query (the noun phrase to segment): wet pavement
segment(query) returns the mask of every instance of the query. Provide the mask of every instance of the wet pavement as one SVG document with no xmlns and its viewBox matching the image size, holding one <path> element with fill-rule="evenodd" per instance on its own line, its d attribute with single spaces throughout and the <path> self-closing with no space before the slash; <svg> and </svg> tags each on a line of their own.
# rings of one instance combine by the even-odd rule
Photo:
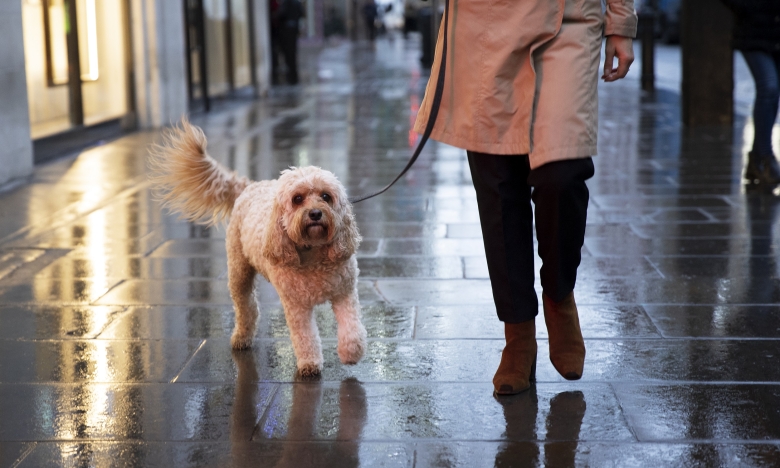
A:
<svg viewBox="0 0 780 468">
<path fill-rule="evenodd" d="M 493 309 L 473 188 L 464 152 L 432 141 L 411 173 L 385 195 L 354 206 L 364 240 L 359 251 L 360 294 L 369 341 L 366 357 L 355 367 L 341 366 L 335 351 L 336 323 L 328 305 L 316 310 L 326 358 L 322 377 L 315 381 L 298 381 L 288 332 L 276 292 L 264 281 L 256 285 L 262 315 L 254 350 L 231 352 L 232 308 L 227 288 L 224 229 L 190 225 L 163 211 L 151 195 L 145 169 L 146 147 L 160 138 L 156 132 L 140 132 L 38 168 L 32 180 L 0 195 L 0 467 L 78 466 L 461 467 L 516 466 L 768 466 L 780 464 L 780 270 L 778 255 L 780 200 L 771 194 L 746 192 L 739 179 L 752 123 L 739 115 L 734 129 L 682 130 L 678 94 L 671 86 L 643 96 L 636 69 L 626 81 L 601 86 L 600 140 L 582 264 L 576 291 L 588 353 L 582 381 L 564 382 L 549 363 L 543 319 L 537 319 L 539 350 L 538 384 L 522 395 L 495 400 L 490 383 L 502 350 L 502 327 Z M 257 104 L 226 103 L 220 111 L 193 119 L 207 131 L 211 153 L 225 164 L 256 179 L 271 178 L 287 166 L 313 164 L 334 171 L 354 195 L 382 187 L 404 166 L 415 138 L 410 129 L 427 77 L 417 66 L 419 42 L 379 39 L 374 52 L 366 45 L 333 44 L 307 56 L 301 88 L 280 88 Z M 661 74 L 675 65 L 663 62 Z"/>
</svg>

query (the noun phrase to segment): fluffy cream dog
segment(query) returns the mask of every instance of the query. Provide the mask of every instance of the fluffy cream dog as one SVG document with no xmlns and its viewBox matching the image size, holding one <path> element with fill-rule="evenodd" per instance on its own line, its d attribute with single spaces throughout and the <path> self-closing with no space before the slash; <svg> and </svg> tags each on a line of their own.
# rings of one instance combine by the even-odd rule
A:
<svg viewBox="0 0 780 468">
<path fill-rule="evenodd" d="M 153 180 L 157 185 L 167 206 L 190 220 L 214 224 L 229 218 L 226 240 L 229 288 L 235 311 L 235 327 L 231 340 L 233 349 L 243 349 L 252 346 L 258 315 L 253 288 L 256 273 L 260 273 L 275 287 L 281 299 L 300 373 L 305 376 L 320 374 L 323 363 L 321 344 L 313 310 L 315 305 L 330 301 L 338 324 L 338 355 L 343 364 L 356 364 L 363 356 L 366 345 L 366 331 L 360 320 L 361 315 L 357 290 L 358 268 L 355 253 L 361 240 L 344 187 L 331 172 L 312 166 L 287 169 L 275 180 L 251 181 L 225 169 L 206 153 L 206 139 L 201 129 L 185 121 L 169 133 L 165 143 L 157 148 L 152 157 Z"/>
</svg>

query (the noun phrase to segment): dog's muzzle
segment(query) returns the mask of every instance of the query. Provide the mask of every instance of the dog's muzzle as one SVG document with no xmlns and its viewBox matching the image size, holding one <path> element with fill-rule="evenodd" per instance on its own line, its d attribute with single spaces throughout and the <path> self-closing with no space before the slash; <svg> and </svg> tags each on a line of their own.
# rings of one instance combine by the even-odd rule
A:
<svg viewBox="0 0 780 468">
<path fill-rule="evenodd" d="M 321 240 L 326 239 L 328 235 L 327 228 L 324 224 L 318 223 L 313 223 L 306 226 L 306 237 L 312 240 Z"/>
</svg>

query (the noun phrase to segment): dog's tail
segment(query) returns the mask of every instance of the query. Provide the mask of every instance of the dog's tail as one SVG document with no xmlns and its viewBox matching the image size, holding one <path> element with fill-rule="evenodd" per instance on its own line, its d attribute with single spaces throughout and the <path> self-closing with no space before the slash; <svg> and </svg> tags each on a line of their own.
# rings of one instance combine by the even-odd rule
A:
<svg viewBox="0 0 780 468">
<path fill-rule="evenodd" d="M 252 181 L 226 169 L 206 153 L 207 140 L 202 130 L 183 119 L 181 124 L 168 131 L 163 144 L 155 146 L 150 155 L 151 180 L 156 186 L 156 194 L 172 212 L 180 212 L 185 219 L 211 225 L 221 222 L 230 215 L 236 199 Z"/>
</svg>

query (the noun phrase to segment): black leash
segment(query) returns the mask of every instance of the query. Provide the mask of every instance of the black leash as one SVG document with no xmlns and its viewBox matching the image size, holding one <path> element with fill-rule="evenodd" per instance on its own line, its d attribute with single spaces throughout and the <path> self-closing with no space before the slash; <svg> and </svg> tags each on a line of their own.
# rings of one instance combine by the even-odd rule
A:
<svg viewBox="0 0 780 468">
<path fill-rule="evenodd" d="M 443 93 L 444 81 L 446 65 L 447 49 L 449 0 L 445 0 L 442 52 L 440 66 L 433 100 L 431 104 L 430 112 L 426 127 L 415 151 L 405 167 L 395 179 L 386 186 L 380 190 L 371 194 L 355 197 L 350 197 L 349 201 L 354 204 L 377 196 L 385 192 L 399 180 L 410 169 L 417 159 L 430 136 L 435 125 Z M 433 14 L 437 14 L 434 10 Z"/>
</svg>

